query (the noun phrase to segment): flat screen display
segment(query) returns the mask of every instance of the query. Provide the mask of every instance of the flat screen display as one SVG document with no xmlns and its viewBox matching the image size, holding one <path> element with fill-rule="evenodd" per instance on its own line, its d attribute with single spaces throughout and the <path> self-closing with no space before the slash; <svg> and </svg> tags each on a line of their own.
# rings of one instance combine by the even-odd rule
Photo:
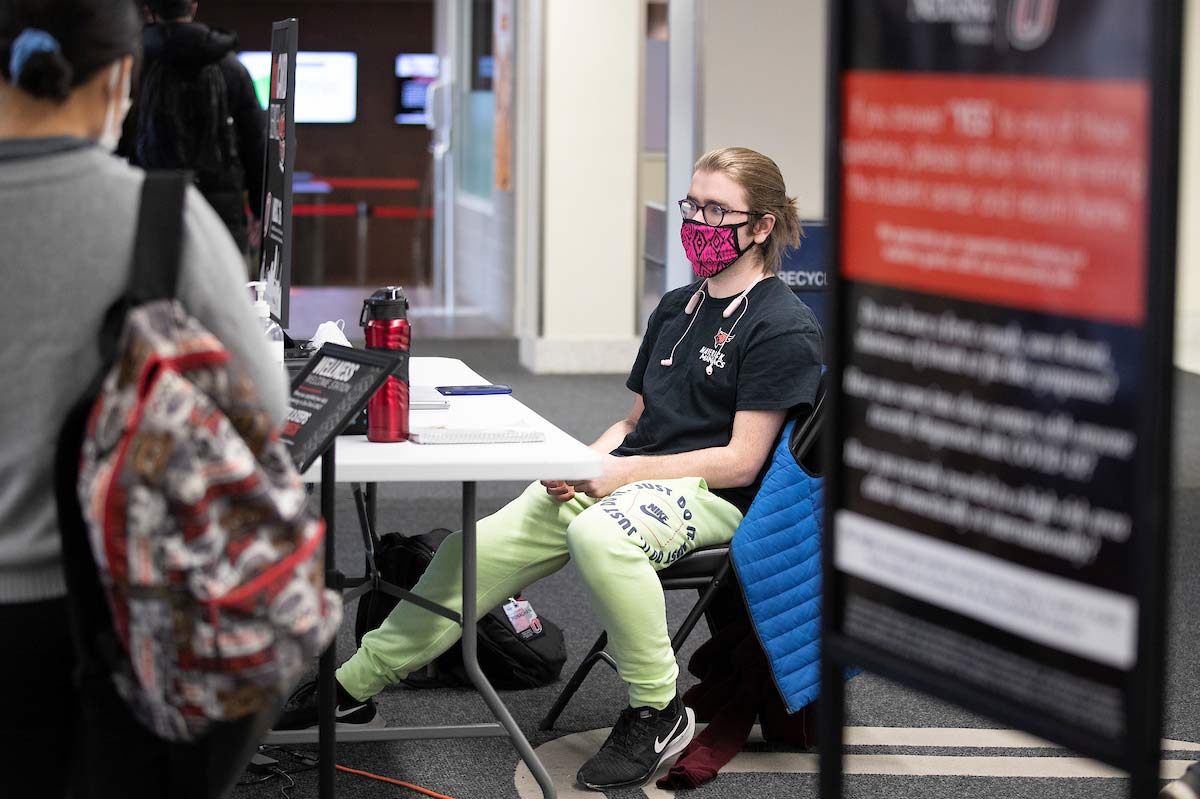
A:
<svg viewBox="0 0 1200 799">
<path fill-rule="evenodd" d="M 297 55 L 295 111 L 297 123 L 351 123 L 355 121 L 357 110 L 357 54 L 353 52 L 300 51 Z M 251 74 L 261 106 L 267 107 L 271 69 L 271 54 L 265 51 L 246 51 L 239 54 L 239 59 Z"/>
<path fill-rule="evenodd" d="M 409 124 L 426 125 L 428 118 L 427 101 L 429 85 L 435 81 L 439 72 L 439 62 L 437 54 L 402 54 L 396 57 L 396 103 L 395 120 L 396 124 Z"/>
</svg>

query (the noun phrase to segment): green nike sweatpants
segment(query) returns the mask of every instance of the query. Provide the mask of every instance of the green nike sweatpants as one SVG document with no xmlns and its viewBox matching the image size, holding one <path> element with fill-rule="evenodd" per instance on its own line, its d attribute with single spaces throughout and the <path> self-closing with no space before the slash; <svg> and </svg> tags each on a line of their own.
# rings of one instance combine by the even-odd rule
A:
<svg viewBox="0 0 1200 799">
<path fill-rule="evenodd" d="M 608 633 L 608 650 L 617 664 L 620 677 L 629 685 L 630 705 L 664 708 L 675 695 L 678 669 L 667 631 L 664 595 L 655 573 L 692 550 L 730 541 L 742 515 L 736 507 L 710 492 L 702 478 L 644 481 L 624 486 L 600 501 L 580 494 L 564 504 L 552 499 L 539 483 L 533 483 L 514 501 L 477 524 L 479 614 L 485 614 L 535 581 L 554 572 L 573 559 L 584 578 L 594 609 Z M 452 646 L 462 633 L 458 624 L 407 602 L 400 602 L 379 628 L 366 634 L 357 653 L 336 671 L 338 682 L 353 696 L 363 701 L 425 665 Z M 417 595 L 457 611 L 462 611 L 461 532 L 446 538 L 414 590 Z"/>
</svg>

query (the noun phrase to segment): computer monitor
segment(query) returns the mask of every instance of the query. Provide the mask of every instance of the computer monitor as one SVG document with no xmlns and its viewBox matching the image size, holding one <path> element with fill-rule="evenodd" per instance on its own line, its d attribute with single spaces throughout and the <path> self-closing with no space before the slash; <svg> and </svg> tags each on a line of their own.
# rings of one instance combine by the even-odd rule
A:
<svg viewBox="0 0 1200 799">
<path fill-rule="evenodd" d="M 396 89 L 395 122 L 401 124 L 426 125 L 428 118 L 428 87 L 437 79 L 439 72 L 439 57 L 435 54 L 422 53 L 420 54 L 409 53 L 397 56 L 395 65 Z"/>
<path fill-rule="evenodd" d="M 296 123 L 346 124 L 355 122 L 357 113 L 357 54 L 352 52 L 298 51 L 296 58 Z M 247 51 L 239 53 L 238 58 L 251 74 L 261 106 L 267 109 L 271 66 L 271 53 L 262 51 Z"/>
</svg>

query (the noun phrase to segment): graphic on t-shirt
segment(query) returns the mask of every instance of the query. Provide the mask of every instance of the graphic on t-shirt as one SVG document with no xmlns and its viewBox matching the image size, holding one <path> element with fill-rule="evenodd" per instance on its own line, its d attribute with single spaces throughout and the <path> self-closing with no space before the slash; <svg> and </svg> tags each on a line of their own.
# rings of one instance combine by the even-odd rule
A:
<svg viewBox="0 0 1200 799">
<path fill-rule="evenodd" d="M 737 337 L 732 334 L 732 330 L 728 332 L 719 327 L 714 337 L 714 347 L 701 347 L 699 351 L 699 360 L 707 364 L 706 373 L 711 376 L 714 368 L 724 369 L 726 365 L 725 357 L 723 352 L 724 346 Z"/>
<path fill-rule="evenodd" d="M 718 369 L 724 369 L 726 365 L 725 357 L 720 349 L 709 347 L 701 347 L 699 351 L 699 360 L 708 364 L 706 371 L 710 376 L 714 367 Z"/>
</svg>

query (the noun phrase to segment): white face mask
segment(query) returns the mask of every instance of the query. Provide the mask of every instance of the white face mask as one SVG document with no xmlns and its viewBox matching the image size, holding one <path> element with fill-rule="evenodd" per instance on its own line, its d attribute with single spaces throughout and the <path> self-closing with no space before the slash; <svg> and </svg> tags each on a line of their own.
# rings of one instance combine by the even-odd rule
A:
<svg viewBox="0 0 1200 799">
<path fill-rule="evenodd" d="M 336 322 L 330 321 L 324 322 L 318 327 L 311 340 L 312 349 L 318 349 L 326 343 L 332 343 L 347 347 L 352 346 L 344 334 L 345 321 L 340 319 Z"/>
<path fill-rule="evenodd" d="M 97 141 L 98 145 L 106 151 L 115 152 L 120 141 L 124 121 L 132 106 L 132 102 L 130 98 L 131 90 L 131 73 L 127 73 L 115 104 L 111 103 L 107 108 L 103 130 Z M 121 68 L 122 64 L 120 60 L 112 65 L 109 83 L 110 93 L 115 91 L 121 78 Z"/>
</svg>

